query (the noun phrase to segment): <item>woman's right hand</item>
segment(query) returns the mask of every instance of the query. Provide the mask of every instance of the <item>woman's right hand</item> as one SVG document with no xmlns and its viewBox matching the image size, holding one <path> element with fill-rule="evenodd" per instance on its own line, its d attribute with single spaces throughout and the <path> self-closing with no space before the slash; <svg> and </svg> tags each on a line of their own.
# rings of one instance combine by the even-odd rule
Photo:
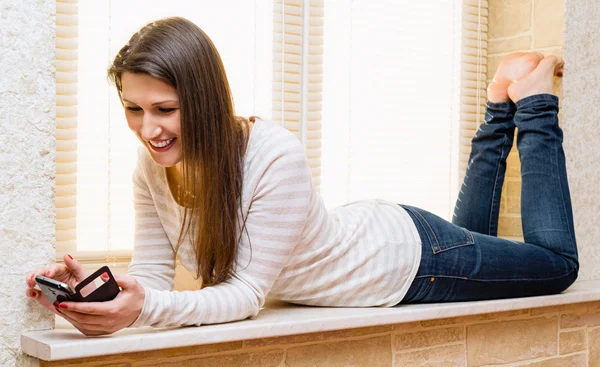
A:
<svg viewBox="0 0 600 367">
<path fill-rule="evenodd" d="M 28 288 L 26 292 L 27 296 L 33 298 L 46 308 L 53 312 L 57 311 L 56 307 L 51 303 L 41 291 L 35 288 L 36 284 L 35 279 L 35 275 L 41 275 L 61 282 L 67 284 L 73 291 L 77 285 L 91 274 L 84 270 L 80 263 L 67 254 L 64 257 L 64 264 L 54 264 L 47 268 L 39 268 L 27 275 L 26 281 Z"/>
</svg>

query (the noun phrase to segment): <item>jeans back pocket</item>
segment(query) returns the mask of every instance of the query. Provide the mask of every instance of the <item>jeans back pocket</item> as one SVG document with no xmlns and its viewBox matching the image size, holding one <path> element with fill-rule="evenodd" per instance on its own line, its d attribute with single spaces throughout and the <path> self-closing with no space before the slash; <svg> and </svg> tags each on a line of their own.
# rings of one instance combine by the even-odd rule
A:
<svg viewBox="0 0 600 367">
<path fill-rule="evenodd" d="M 405 205 L 401 205 L 409 214 L 415 223 L 423 242 L 427 241 L 427 244 L 431 245 L 432 250 L 435 254 L 455 248 L 470 245 L 474 245 L 474 238 L 471 232 L 464 228 L 458 226 L 436 215 L 419 208 Z"/>
</svg>

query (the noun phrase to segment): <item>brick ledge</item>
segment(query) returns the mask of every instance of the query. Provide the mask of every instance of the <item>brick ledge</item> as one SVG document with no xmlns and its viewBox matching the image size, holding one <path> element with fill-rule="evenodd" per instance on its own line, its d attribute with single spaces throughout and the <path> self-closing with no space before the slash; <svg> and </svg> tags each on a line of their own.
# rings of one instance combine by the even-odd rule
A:
<svg viewBox="0 0 600 367">
<path fill-rule="evenodd" d="M 591 281 L 579 281 L 562 294 L 547 296 L 487 301 L 414 305 L 404 305 L 392 308 L 326 308 L 297 306 L 271 300 L 256 318 L 232 323 L 192 327 L 155 329 L 151 328 L 127 329 L 106 337 L 86 337 L 68 324 L 58 323 L 54 330 L 31 331 L 21 334 L 21 344 L 23 352 L 38 359 L 49 361 L 87 357 L 208 344 L 308 333 L 437 319 L 531 308 L 536 308 L 600 300 L 600 279 Z"/>
</svg>

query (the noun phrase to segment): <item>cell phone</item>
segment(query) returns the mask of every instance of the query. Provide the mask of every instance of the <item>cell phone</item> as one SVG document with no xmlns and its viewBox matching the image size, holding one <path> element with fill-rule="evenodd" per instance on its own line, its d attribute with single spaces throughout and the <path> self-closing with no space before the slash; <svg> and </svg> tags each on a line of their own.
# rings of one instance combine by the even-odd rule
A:
<svg viewBox="0 0 600 367">
<path fill-rule="evenodd" d="M 40 275 L 36 275 L 35 280 L 38 285 L 47 298 L 51 303 L 70 301 L 75 294 L 75 292 L 66 284 L 56 280 Z"/>
<path fill-rule="evenodd" d="M 120 293 L 120 289 L 110 270 L 107 266 L 103 266 L 78 284 L 75 288 L 75 290 L 71 289 L 68 285 L 59 281 L 39 275 L 35 277 L 36 282 L 49 301 L 55 304 L 66 301 L 77 302 L 103 302 L 113 300 Z M 101 278 L 105 275 L 106 280 Z"/>
</svg>

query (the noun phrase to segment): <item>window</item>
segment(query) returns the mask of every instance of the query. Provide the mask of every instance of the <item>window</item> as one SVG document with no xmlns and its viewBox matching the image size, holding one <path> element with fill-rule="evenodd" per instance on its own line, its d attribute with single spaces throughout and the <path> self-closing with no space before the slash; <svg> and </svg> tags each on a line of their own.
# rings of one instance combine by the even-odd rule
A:
<svg viewBox="0 0 600 367">
<path fill-rule="evenodd" d="M 134 32 L 149 21 L 173 15 L 182 15 L 199 25 L 214 41 L 223 59 L 234 96 L 236 113 L 243 116 L 256 115 L 277 121 L 296 134 L 305 145 L 315 184 L 321 192 L 328 207 L 366 198 L 381 198 L 421 206 L 448 218 L 458 183 L 468 157 L 468 143 L 480 120 L 485 68 L 486 1 L 476 0 L 441 0 L 434 2 L 397 1 L 301 0 L 147 1 L 96 1 L 57 0 L 57 254 L 60 259 L 65 251 L 94 258 L 127 257 L 133 246 L 133 216 L 131 176 L 137 157 L 138 141 L 128 128 L 114 87 L 108 84 L 105 71 L 114 56 Z"/>
<path fill-rule="evenodd" d="M 363 199 L 378 198 L 418 206 L 450 220 L 461 177 L 458 163 L 467 160 L 472 136 L 476 127 L 477 94 L 485 90 L 485 39 L 480 43 L 477 39 L 485 35 L 485 1 L 480 7 L 477 1 L 448 0 L 428 1 L 405 1 L 383 0 L 374 1 L 326 0 L 324 54 L 323 139 L 323 157 L 322 194 L 328 207 Z M 486 103 L 482 96 L 479 103 Z"/>
</svg>

